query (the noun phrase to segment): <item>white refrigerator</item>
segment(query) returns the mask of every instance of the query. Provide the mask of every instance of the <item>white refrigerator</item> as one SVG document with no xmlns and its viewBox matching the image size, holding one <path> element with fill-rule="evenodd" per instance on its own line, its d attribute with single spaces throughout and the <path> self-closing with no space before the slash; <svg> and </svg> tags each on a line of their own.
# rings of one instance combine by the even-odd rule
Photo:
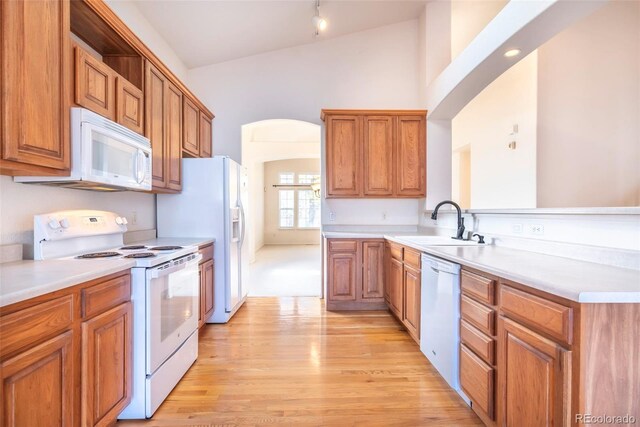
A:
<svg viewBox="0 0 640 427">
<path fill-rule="evenodd" d="M 248 273 L 249 251 L 247 239 L 248 185 L 246 168 L 225 156 L 216 156 L 212 158 L 192 159 L 182 159 L 182 192 L 178 194 L 157 195 L 157 225 L 158 237 L 215 237 L 214 252 L 215 273 L 214 296 L 214 310 L 212 316 L 205 320 L 209 323 L 226 323 L 244 302 L 247 294 L 246 278 Z"/>
</svg>

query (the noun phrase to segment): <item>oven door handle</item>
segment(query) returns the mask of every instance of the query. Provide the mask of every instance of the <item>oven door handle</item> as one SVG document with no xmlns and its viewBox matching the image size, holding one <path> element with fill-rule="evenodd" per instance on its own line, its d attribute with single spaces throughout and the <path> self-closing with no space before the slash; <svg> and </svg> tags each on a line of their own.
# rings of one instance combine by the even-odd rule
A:
<svg viewBox="0 0 640 427">
<path fill-rule="evenodd" d="M 175 264 L 167 268 L 156 268 L 151 271 L 151 278 L 159 278 L 176 272 L 185 269 L 189 265 L 196 264 L 196 266 L 203 257 L 202 254 L 198 254 L 197 256 L 187 262 L 179 263 L 180 264 Z"/>
<path fill-rule="evenodd" d="M 174 265 L 167 268 L 160 269 L 156 269 L 152 270 L 151 275 L 152 278 L 158 278 L 163 277 L 184 269 L 186 268 L 186 264 L 177 264 L 179 265 Z"/>
</svg>

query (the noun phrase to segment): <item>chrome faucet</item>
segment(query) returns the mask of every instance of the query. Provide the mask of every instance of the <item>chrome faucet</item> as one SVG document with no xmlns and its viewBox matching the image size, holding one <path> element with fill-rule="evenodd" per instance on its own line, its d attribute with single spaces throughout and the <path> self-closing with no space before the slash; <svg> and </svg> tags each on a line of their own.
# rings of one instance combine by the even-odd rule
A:
<svg viewBox="0 0 640 427">
<path fill-rule="evenodd" d="M 457 230 L 456 237 L 452 237 L 455 239 L 462 240 L 467 240 L 464 237 L 465 226 L 464 225 L 464 219 L 462 216 L 461 208 L 458 204 L 454 202 L 449 200 L 445 200 L 437 204 L 431 216 L 432 221 L 437 219 L 438 210 L 441 206 L 445 204 L 449 204 L 455 207 L 457 211 Z"/>
</svg>

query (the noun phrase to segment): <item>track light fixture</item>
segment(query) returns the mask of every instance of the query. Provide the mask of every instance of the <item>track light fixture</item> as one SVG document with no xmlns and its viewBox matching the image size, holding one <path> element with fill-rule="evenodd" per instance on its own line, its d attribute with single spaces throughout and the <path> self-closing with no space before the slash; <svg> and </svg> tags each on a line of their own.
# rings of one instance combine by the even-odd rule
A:
<svg viewBox="0 0 640 427">
<path fill-rule="evenodd" d="M 328 24 L 326 20 L 320 14 L 320 0 L 316 0 L 316 14 L 313 16 L 312 21 L 313 24 L 315 29 L 315 35 L 318 36 L 320 32 L 326 30 Z"/>
</svg>

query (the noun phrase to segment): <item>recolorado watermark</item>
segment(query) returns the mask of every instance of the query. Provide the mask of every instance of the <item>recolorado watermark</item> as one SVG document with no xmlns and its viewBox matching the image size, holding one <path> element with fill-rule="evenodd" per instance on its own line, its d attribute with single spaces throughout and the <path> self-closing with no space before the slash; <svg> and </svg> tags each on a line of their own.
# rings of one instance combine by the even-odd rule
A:
<svg viewBox="0 0 640 427">
<path fill-rule="evenodd" d="M 625 415 L 607 415 L 579 414 L 575 414 L 575 420 L 577 424 L 605 425 L 611 425 L 615 424 L 622 425 L 632 425 L 637 423 L 637 419 L 635 416 L 627 414 Z"/>
</svg>

